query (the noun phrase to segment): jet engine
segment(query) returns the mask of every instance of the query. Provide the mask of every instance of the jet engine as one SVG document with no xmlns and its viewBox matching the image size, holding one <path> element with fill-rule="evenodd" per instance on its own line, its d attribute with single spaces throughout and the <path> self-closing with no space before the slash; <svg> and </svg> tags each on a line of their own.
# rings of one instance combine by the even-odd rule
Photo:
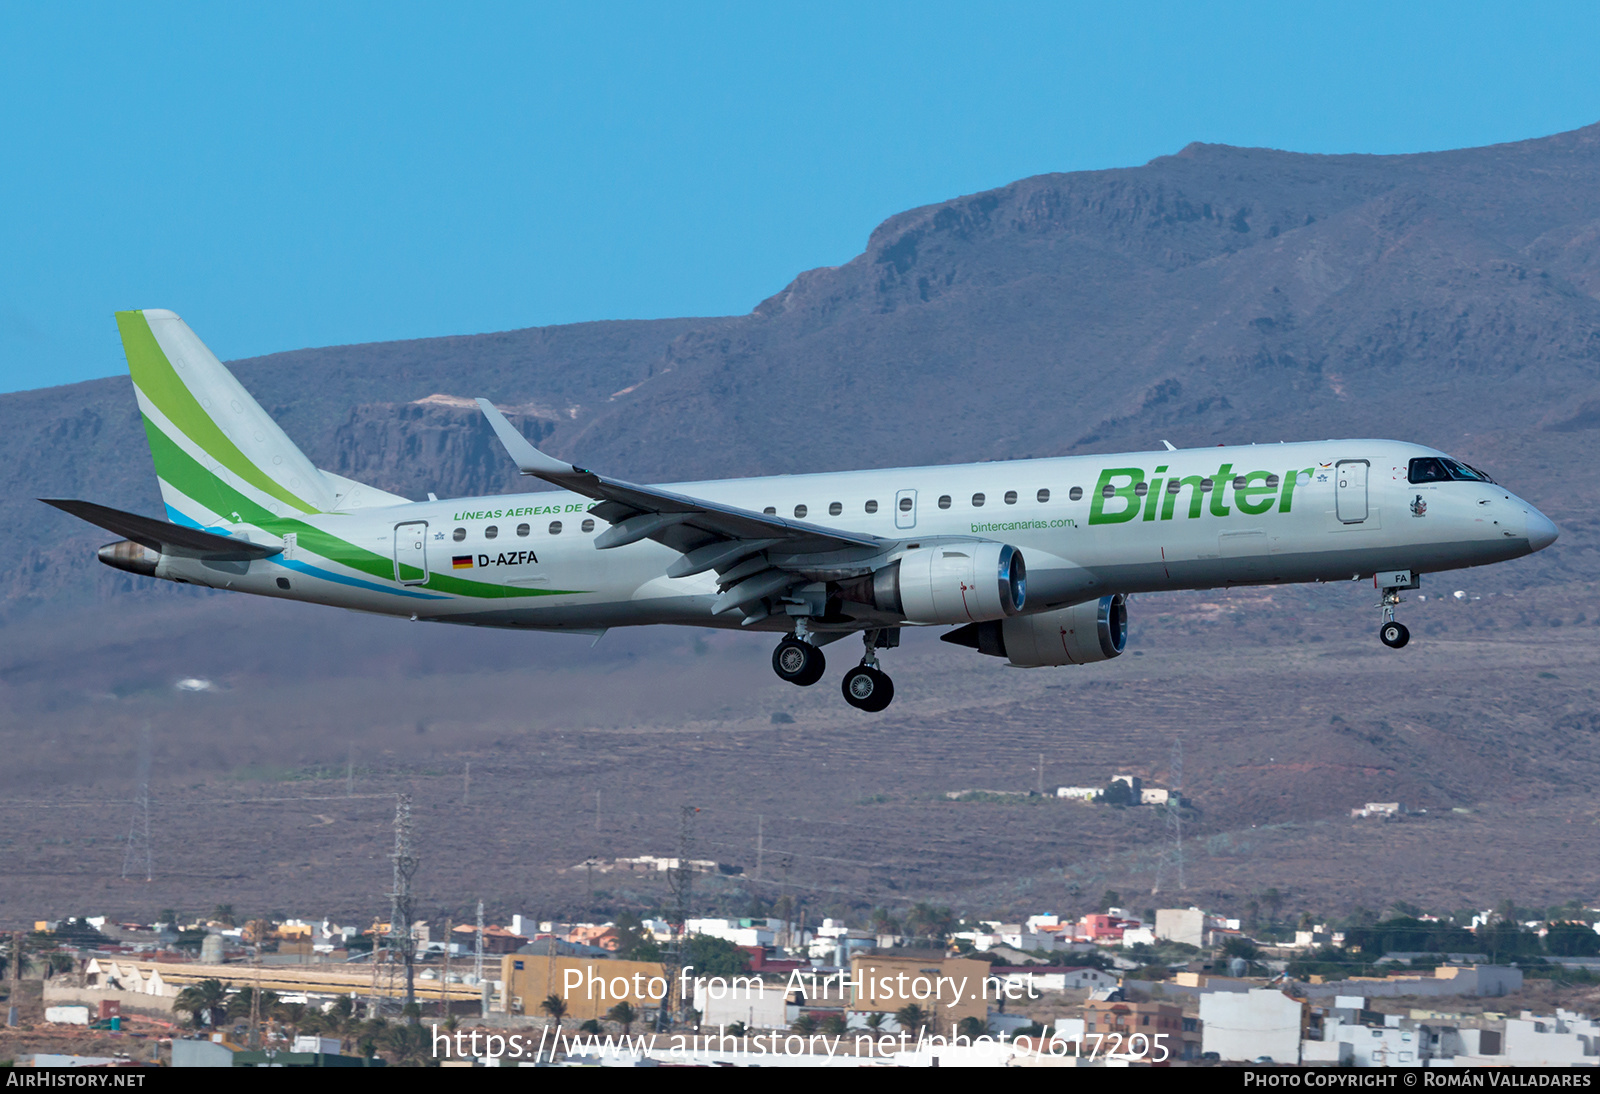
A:
<svg viewBox="0 0 1600 1094">
<path fill-rule="evenodd" d="M 102 563 L 120 570 L 146 576 L 154 576 L 162 554 L 140 543 L 129 540 L 122 540 L 100 547 L 96 555 Z"/>
<path fill-rule="evenodd" d="M 841 598 L 871 605 L 878 610 L 903 616 L 908 622 L 930 624 L 1000 620 L 1020 613 L 1025 603 L 1026 570 L 1022 554 L 1012 546 L 986 541 L 939 544 L 909 550 L 893 563 L 839 588 Z"/>
<path fill-rule="evenodd" d="M 1082 664 L 1107 660 L 1121 654 L 1126 643 L 1127 617 L 1125 596 L 1118 594 L 1066 608 L 996 621 L 976 622 L 941 637 L 944 641 L 973 648 L 987 655 L 1007 658 L 1012 666 L 1025 668 Z"/>
</svg>

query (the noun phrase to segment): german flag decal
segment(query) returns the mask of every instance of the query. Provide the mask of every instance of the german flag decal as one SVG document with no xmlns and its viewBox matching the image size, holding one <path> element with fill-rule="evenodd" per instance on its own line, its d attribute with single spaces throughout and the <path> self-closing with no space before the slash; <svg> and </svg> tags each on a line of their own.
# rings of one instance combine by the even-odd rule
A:
<svg viewBox="0 0 1600 1094">
<path fill-rule="evenodd" d="M 452 556 L 452 567 L 457 570 L 469 568 L 473 568 L 473 555 Z"/>
</svg>

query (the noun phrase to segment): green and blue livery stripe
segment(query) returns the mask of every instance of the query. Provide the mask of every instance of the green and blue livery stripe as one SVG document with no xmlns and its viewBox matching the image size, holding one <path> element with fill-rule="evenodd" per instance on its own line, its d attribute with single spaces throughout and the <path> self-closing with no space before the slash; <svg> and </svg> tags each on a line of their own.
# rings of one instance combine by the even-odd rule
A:
<svg viewBox="0 0 1600 1094">
<path fill-rule="evenodd" d="M 386 586 L 336 573 L 298 560 L 288 560 L 276 555 L 270 560 L 273 564 L 326 581 L 351 587 L 411 598 L 429 600 L 450 599 L 443 595 L 420 592 L 411 589 Z M 221 528 L 207 528 L 182 514 L 171 506 L 166 506 L 169 518 L 174 523 L 225 536 L 230 534 L 229 530 Z"/>
<path fill-rule="evenodd" d="M 296 534 L 298 545 L 317 555 L 386 582 L 393 582 L 394 559 L 358 546 L 303 521 L 275 515 L 215 475 L 159 429 L 147 428 L 153 455 L 164 479 L 188 496 L 209 506 L 213 512 L 238 514 L 242 521 L 279 535 Z M 433 593 L 478 598 L 519 598 L 576 594 L 582 590 L 528 589 L 474 582 L 436 572 L 431 574 L 424 587 Z M 392 593 L 403 592 L 392 584 L 371 587 Z"/>
<path fill-rule="evenodd" d="M 318 513 L 317 507 L 300 498 L 265 473 L 233 443 L 200 404 L 176 371 L 160 346 L 144 314 L 138 310 L 115 313 L 133 381 L 138 388 L 178 430 L 209 456 L 251 485 L 304 513 Z M 157 456 L 157 472 L 165 477 L 165 469 Z M 147 432 L 159 430 L 146 418 Z"/>
</svg>

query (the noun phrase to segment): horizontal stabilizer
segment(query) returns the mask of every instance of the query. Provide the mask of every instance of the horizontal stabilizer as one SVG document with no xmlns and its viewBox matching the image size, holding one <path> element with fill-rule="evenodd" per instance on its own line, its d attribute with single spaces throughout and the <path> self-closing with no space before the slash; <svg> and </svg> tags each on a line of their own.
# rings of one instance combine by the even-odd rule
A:
<svg viewBox="0 0 1600 1094">
<path fill-rule="evenodd" d="M 66 499 L 38 499 L 45 503 L 161 553 L 221 561 L 240 561 L 265 558 L 281 553 L 282 548 L 261 545 L 114 509 L 85 501 Z"/>
</svg>

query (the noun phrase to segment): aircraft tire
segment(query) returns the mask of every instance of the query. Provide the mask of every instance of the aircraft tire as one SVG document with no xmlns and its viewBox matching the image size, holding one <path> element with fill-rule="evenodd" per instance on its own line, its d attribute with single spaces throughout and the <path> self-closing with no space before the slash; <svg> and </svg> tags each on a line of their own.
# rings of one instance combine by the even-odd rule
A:
<svg viewBox="0 0 1600 1094">
<path fill-rule="evenodd" d="M 867 666 L 859 666 L 846 674 L 842 682 L 841 690 L 847 703 L 859 709 L 869 712 L 880 712 L 893 701 L 894 691 L 892 680 L 880 670 Z"/>
<path fill-rule="evenodd" d="M 1409 641 L 1409 630 L 1404 625 L 1390 620 L 1380 628 L 1380 641 L 1388 647 L 1396 649 L 1404 647 Z"/>
<path fill-rule="evenodd" d="M 825 671 L 825 659 L 821 649 L 790 637 L 780 642 L 774 652 L 772 660 L 774 671 L 782 679 L 798 686 L 810 686 L 820 680 Z"/>
</svg>

